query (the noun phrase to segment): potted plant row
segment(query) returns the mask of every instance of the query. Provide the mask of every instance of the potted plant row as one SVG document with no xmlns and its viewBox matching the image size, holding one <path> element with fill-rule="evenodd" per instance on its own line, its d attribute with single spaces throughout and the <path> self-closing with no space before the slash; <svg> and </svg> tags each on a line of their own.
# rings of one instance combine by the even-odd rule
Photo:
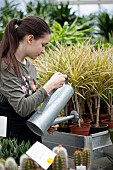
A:
<svg viewBox="0 0 113 170">
<path fill-rule="evenodd" d="M 17 139 L 13 138 L 14 139 L 6 138 L 0 138 L 0 170 L 43 170 L 43 168 L 34 160 L 26 154 L 26 152 L 30 147 L 30 143 L 29 141 L 25 143 L 24 140 L 22 143 L 18 143 Z M 57 153 L 54 159 L 50 161 L 50 165 L 48 168 L 48 170 L 64 170 L 62 169 L 68 170 L 70 169 L 69 164 L 68 157 L 68 153 L 67 149 L 60 144 L 59 145 L 52 148 L 53 152 Z M 86 167 L 87 170 L 89 169 L 91 162 L 91 149 L 88 147 L 83 148 L 85 149 L 75 149 L 74 153 L 73 154 L 73 163 L 75 166 L 75 170 L 76 168 L 76 166 L 81 166 L 81 164 Z M 17 156 L 16 154 L 17 151 Z"/>
<path fill-rule="evenodd" d="M 112 97 L 113 83 L 113 64 L 112 55 L 113 49 L 110 45 L 109 47 L 104 49 L 100 45 L 96 50 L 94 47 L 89 41 L 88 41 L 81 43 L 76 43 L 78 44 L 68 46 L 66 45 L 57 44 L 57 46 L 52 46 L 46 51 L 44 55 L 38 59 L 35 60 L 34 63 L 36 67 L 38 76 L 38 82 L 39 86 L 44 85 L 44 84 L 51 76 L 53 74 L 56 72 L 61 72 L 67 75 L 69 82 L 73 88 L 74 88 L 75 92 L 72 98 L 71 102 L 68 107 L 69 110 L 70 105 L 71 105 L 71 109 L 75 110 L 80 114 L 80 118 L 85 117 L 85 115 L 90 115 L 90 118 L 93 123 L 94 121 L 93 127 L 97 127 L 101 126 L 99 118 L 101 103 L 102 99 L 107 106 L 110 115 L 112 114 L 111 109 L 112 111 L 112 101 L 110 97 L 110 94 Z M 96 120 L 94 120 L 94 114 L 96 114 Z M 67 113 L 70 114 L 69 112 Z"/>
</svg>

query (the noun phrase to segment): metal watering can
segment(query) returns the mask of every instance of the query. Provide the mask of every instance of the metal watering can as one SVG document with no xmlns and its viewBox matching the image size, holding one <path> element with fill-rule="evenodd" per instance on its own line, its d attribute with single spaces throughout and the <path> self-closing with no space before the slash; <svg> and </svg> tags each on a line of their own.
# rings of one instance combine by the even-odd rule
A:
<svg viewBox="0 0 113 170">
<path fill-rule="evenodd" d="M 64 121 L 67 120 L 75 118 L 78 119 L 79 117 L 78 113 L 76 111 L 72 111 L 70 116 L 66 116 L 58 118 L 56 118 L 61 111 L 65 106 L 70 99 L 74 93 L 74 89 L 67 83 L 68 84 L 64 84 L 61 88 L 57 89 L 54 93 L 46 98 L 43 104 L 26 122 L 28 127 L 35 133 L 40 136 L 42 136 L 46 133 L 47 133 L 48 128 L 52 125 L 54 125 Z"/>
</svg>

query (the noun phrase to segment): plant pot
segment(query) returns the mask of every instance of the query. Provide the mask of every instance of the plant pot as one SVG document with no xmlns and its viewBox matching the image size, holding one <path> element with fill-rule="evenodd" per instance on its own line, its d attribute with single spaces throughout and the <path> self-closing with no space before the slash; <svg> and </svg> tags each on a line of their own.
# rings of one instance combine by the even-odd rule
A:
<svg viewBox="0 0 113 170">
<path fill-rule="evenodd" d="M 88 125 L 92 124 L 91 123 L 91 120 L 89 119 L 84 119 L 84 123 Z"/>
<path fill-rule="evenodd" d="M 85 126 L 87 125 L 82 125 L 81 127 L 75 126 L 77 125 L 72 125 L 71 127 L 70 125 L 71 132 L 72 134 L 76 134 L 80 135 L 87 136 L 89 135 L 90 127 L 89 125 Z"/>
<path fill-rule="evenodd" d="M 83 123 L 80 124 L 83 125 L 88 126 L 89 125 L 90 127 L 91 121 L 90 119 L 83 119 Z M 78 122 L 72 122 L 71 125 L 78 126 Z"/>
<path fill-rule="evenodd" d="M 109 119 L 110 119 L 110 115 L 109 114 L 101 113 L 99 116 L 100 120 Z"/>
<path fill-rule="evenodd" d="M 110 119 L 104 119 L 106 120 L 102 120 L 101 122 L 107 124 L 108 126 L 108 128 L 113 128 L 113 121 L 108 120 Z"/>
<path fill-rule="evenodd" d="M 103 123 L 100 123 L 99 127 L 96 127 L 95 124 L 92 124 L 90 128 L 90 134 L 92 134 L 104 131 L 108 130 L 108 125 Z"/>
<path fill-rule="evenodd" d="M 66 126 L 60 127 L 59 126 L 57 131 L 62 132 L 70 133 L 71 131 L 69 126 L 65 125 Z"/>
</svg>

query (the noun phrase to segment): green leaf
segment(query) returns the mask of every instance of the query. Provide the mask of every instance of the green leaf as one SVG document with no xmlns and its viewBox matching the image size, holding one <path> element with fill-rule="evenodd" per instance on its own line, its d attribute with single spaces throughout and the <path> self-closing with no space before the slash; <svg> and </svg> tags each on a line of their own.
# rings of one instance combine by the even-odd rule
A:
<svg viewBox="0 0 113 170">
<path fill-rule="evenodd" d="M 109 135 L 110 133 L 110 138 L 113 144 L 113 129 L 108 129 Z"/>
</svg>

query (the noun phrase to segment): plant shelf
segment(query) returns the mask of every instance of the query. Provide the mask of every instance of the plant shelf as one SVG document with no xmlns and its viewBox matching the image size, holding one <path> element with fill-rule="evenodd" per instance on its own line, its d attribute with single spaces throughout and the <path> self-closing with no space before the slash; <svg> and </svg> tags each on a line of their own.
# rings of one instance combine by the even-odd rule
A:
<svg viewBox="0 0 113 170">
<path fill-rule="evenodd" d="M 90 136 L 85 136 L 68 133 L 62 132 L 55 132 L 52 134 L 46 135 L 42 137 L 43 144 L 45 145 L 51 149 L 54 147 L 59 145 L 60 144 L 66 148 L 68 152 L 69 156 L 69 157 L 73 157 L 74 150 L 78 148 L 81 149 L 82 149 L 86 146 L 89 146 L 92 152 L 92 159 L 97 159 L 104 156 L 103 153 L 104 153 L 104 149 L 112 145 L 111 139 L 110 139 L 108 131 L 105 131 L 101 132 L 89 135 Z"/>
</svg>

